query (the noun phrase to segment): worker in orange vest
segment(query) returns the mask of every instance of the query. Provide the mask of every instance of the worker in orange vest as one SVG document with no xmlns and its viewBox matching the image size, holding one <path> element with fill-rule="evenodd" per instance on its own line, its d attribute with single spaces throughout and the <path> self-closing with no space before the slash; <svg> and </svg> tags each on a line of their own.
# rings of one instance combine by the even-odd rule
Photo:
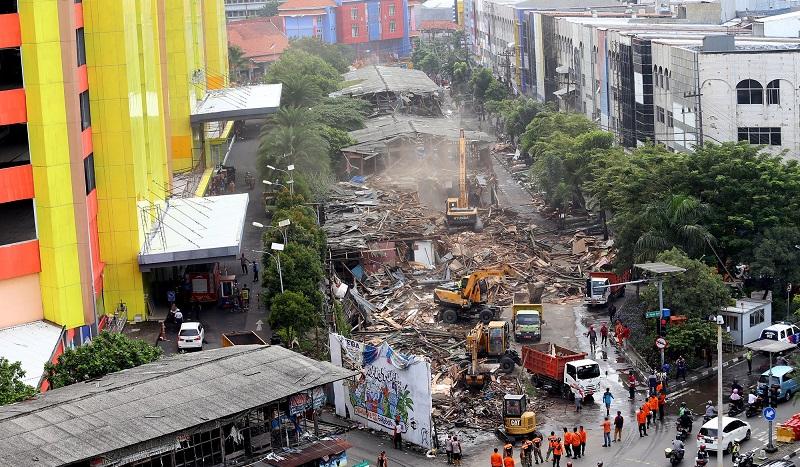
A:
<svg viewBox="0 0 800 467">
<path fill-rule="evenodd" d="M 503 460 L 502 455 L 498 452 L 498 448 L 494 448 L 494 452 L 491 455 L 490 459 L 491 467 L 503 467 Z"/>
<path fill-rule="evenodd" d="M 666 398 L 665 391 L 664 393 L 663 391 L 659 393 L 658 400 L 658 407 L 659 419 L 663 424 L 664 418 L 665 408 Z"/>
<path fill-rule="evenodd" d="M 585 457 L 585 448 L 587 440 L 587 433 L 582 425 L 580 425 L 579 428 L 578 433 L 580 437 L 580 455 L 584 457 Z"/>
<path fill-rule="evenodd" d="M 563 435 L 563 445 L 565 454 L 567 458 L 572 457 L 573 453 L 572 452 L 572 433 L 566 428 L 568 427 L 563 427 L 564 434 Z"/>
<path fill-rule="evenodd" d="M 562 455 L 564 449 L 560 439 L 557 439 L 554 444 L 553 451 L 553 460 L 552 467 L 560 467 L 560 459 Z"/>
<path fill-rule="evenodd" d="M 578 428 L 574 427 L 571 439 L 572 449 L 573 454 L 572 459 L 576 459 L 581 457 L 581 437 L 578 432 Z"/>
<path fill-rule="evenodd" d="M 515 463 L 514 458 L 507 454 L 503 460 L 503 467 L 515 467 Z"/>
<path fill-rule="evenodd" d="M 658 398 L 654 395 L 652 396 L 651 396 L 648 402 L 650 411 L 650 416 L 652 419 L 653 426 L 656 422 L 656 416 L 658 412 Z M 649 423 L 648 426 L 649 428 Z"/>
<path fill-rule="evenodd" d="M 645 412 L 645 406 L 643 405 L 636 413 L 636 417 L 638 425 L 640 437 L 647 436 L 646 425 L 647 420 L 647 416 Z"/>
<path fill-rule="evenodd" d="M 545 457 L 545 462 L 548 462 L 555 446 L 556 440 L 559 438 L 555 435 L 554 431 L 551 431 L 550 436 L 549 435 L 547 439 L 548 441 L 548 450 Z"/>
</svg>

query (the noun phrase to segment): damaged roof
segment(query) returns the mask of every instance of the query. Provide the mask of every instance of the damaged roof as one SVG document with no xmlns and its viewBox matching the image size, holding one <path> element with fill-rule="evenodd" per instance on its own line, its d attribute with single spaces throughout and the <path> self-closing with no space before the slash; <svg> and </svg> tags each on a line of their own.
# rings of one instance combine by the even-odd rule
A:
<svg viewBox="0 0 800 467">
<path fill-rule="evenodd" d="M 31 400 L 0 407 L 0 465 L 48 467 L 63 465 L 93 458 L 240 413 L 312 388 L 353 376 L 354 372 L 327 363 L 314 360 L 279 346 L 236 346 L 165 358 L 149 364 L 110 374 L 98 379 L 49 391 Z"/>
<path fill-rule="evenodd" d="M 403 93 L 417 93 L 421 94 L 438 92 L 441 88 L 422 71 L 398 67 L 380 66 L 374 65 L 348 72 L 343 75 L 345 81 L 355 81 L 355 83 L 339 91 L 332 93 L 330 97 L 347 96 L 359 96 L 384 92 Z"/>
</svg>

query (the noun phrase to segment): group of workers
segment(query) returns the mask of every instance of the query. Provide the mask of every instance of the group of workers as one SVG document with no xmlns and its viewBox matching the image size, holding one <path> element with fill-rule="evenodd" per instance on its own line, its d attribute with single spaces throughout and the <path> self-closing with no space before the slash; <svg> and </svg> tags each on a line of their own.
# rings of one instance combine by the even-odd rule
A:
<svg viewBox="0 0 800 467">
<path fill-rule="evenodd" d="M 577 459 L 583 457 L 585 453 L 587 438 L 587 433 L 582 425 L 574 427 L 571 432 L 567 427 L 563 427 L 563 434 L 560 438 L 553 430 L 545 440 L 536 434 L 523 442 L 520 448 L 519 458 L 522 467 L 529 467 L 535 464 L 543 464 L 550 461 L 552 456 L 552 467 L 560 467 L 561 458 L 570 459 Z M 515 467 L 516 463 L 513 456 L 513 444 L 506 444 L 503 448 L 502 455 L 496 447 L 490 457 L 491 467 Z M 545 441 L 547 445 L 546 455 L 543 457 L 542 451 Z M 610 424 L 604 422 L 603 428 L 610 430 Z M 565 467 L 571 467 L 572 463 L 568 460 Z"/>
</svg>

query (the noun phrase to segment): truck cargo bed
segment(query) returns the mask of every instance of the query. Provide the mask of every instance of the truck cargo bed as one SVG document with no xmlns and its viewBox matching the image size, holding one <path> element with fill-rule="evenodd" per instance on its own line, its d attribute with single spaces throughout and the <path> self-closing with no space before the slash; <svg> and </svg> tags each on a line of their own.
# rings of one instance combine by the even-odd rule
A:
<svg viewBox="0 0 800 467">
<path fill-rule="evenodd" d="M 576 352 L 570 349 L 565 348 L 552 343 L 542 343 L 538 344 L 526 345 L 522 347 L 522 366 L 530 373 L 543 376 L 558 381 L 563 381 L 564 373 L 564 365 L 569 362 L 586 358 L 587 353 L 581 352 Z"/>
</svg>

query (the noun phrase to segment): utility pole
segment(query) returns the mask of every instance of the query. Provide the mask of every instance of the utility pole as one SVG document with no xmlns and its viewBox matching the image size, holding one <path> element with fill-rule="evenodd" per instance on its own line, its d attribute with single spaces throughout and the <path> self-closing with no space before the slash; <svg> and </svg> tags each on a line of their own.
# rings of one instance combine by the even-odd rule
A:
<svg viewBox="0 0 800 467">
<path fill-rule="evenodd" d="M 512 90 L 511 83 L 511 67 L 510 58 L 512 54 L 511 50 L 506 49 L 498 55 L 505 57 L 504 70 L 505 68 L 504 75 L 505 83 L 510 92 Z"/>
</svg>

